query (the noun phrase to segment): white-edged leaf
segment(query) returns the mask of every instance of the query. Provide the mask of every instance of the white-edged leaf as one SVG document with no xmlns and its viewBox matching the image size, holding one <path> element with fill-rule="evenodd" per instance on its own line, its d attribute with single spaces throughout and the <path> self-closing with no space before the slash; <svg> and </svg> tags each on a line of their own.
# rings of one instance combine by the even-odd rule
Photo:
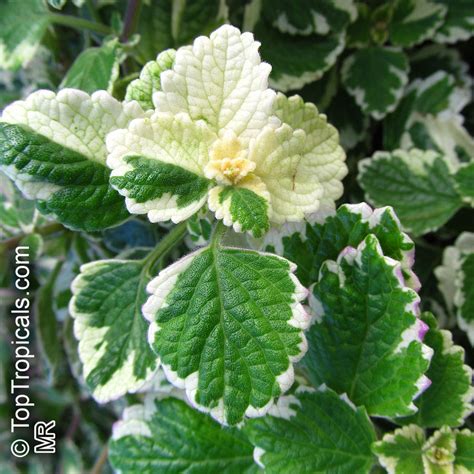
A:
<svg viewBox="0 0 474 474">
<path fill-rule="evenodd" d="M 236 474 L 257 472 L 257 466 L 253 463 L 252 446 L 243 434 L 236 428 L 223 428 L 209 417 L 195 410 L 180 400 L 171 397 L 160 400 L 145 399 L 145 405 L 134 405 L 125 409 L 121 419 L 113 426 L 113 436 L 109 444 L 109 459 L 116 472 L 123 472 L 129 474 L 152 474 L 160 472 L 175 473 L 191 472 L 197 474 L 227 473 Z"/>
<path fill-rule="evenodd" d="M 384 435 L 383 439 L 373 444 L 373 450 L 381 464 L 389 474 L 404 474 L 409 473 L 432 474 L 448 474 L 453 473 L 454 454 L 456 450 L 456 434 L 448 428 L 444 428 L 436 432 L 427 440 L 423 429 L 413 424 Z"/>
<path fill-rule="evenodd" d="M 439 71 L 443 71 L 455 77 L 457 87 L 465 94 L 470 97 L 471 93 L 472 79 L 469 73 L 469 66 L 461 57 L 460 52 L 456 49 L 437 44 L 432 44 L 415 51 L 410 55 L 410 77 L 417 79 L 424 79 Z"/>
<path fill-rule="evenodd" d="M 438 28 L 443 24 L 447 9 L 442 4 L 429 0 L 395 0 L 394 7 L 389 27 L 389 34 L 391 42 L 395 45 L 405 47 L 411 47 L 433 37 Z"/>
<path fill-rule="evenodd" d="M 471 343 L 474 347 L 474 251 L 465 256 L 462 260 L 457 274 L 456 285 L 456 293 L 454 299 L 457 310 L 458 324 L 466 333 Z"/>
<path fill-rule="evenodd" d="M 61 83 L 60 88 L 73 88 L 78 89 L 90 94 L 98 90 L 105 90 L 112 94 L 114 84 L 119 74 L 119 58 L 120 52 L 118 40 L 114 39 L 106 43 L 100 47 L 94 47 L 86 49 L 78 56 L 66 74 Z"/>
<path fill-rule="evenodd" d="M 357 51 L 345 60 L 341 72 L 343 82 L 347 90 L 355 99 L 357 103 L 366 114 L 370 114 L 375 120 L 380 120 L 388 113 L 394 110 L 402 96 L 408 80 L 408 60 L 402 51 L 396 48 L 372 46 Z"/>
<path fill-rule="evenodd" d="M 260 237 L 270 228 L 269 217 L 269 210 L 268 196 L 261 196 L 251 188 L 246 187 L 216 186 L 211 191 L 209 195 L 209 209 L 215 213 L 216 218 L 222 219 L 225 225 L 229 226 L 233 226 L 236 232 L 249 232 L 255 237 Z"/>
<path fill-rule="evenodd" d="M 276 406 L 271 409 L 269 414 L 262 418 L 247 421 L 244 430 L 255 447 L 254 456 L 259 465 L 269 474 L 279 473 L 298 472 L 333 474 L 368 473 L 373 463 L 371 444 L 376 439 L 373 427 L 364 408 L 354 406 L 347 396 L 339 396 L 331 390 L 324 387 L 317 390 L 300 387 L 294 395 L 282 397 Z"/>
<path fill-rule="evenodd" d="M 447 307 L 451 314 L 457 314 L 458 321 L 458 325 L 467 332 L 468 338 L 474 346 L 474 312 L 472 314 L 463 307 L 466 300 L 463 293 L 469 286 L 464 286 L 465 277 L 461 267 L 466 259 L 474 254 L 474 234 L 469 232 L 463 232 L 459 236 L 453 246 L 446 247 L 443 254 L 442 264 L 435 269 L 434 272 L 438 280 L 438 287 L 444 298 Z M 469 302 L 467 302 L 467 308 L 469 308 Z M 467 285 L 472 284 L 467 281 Z"/>
<path fill-rule="evenodd" d="M 455 175 L 455 185 L 458 192 L 461 196 L 463 200 L 468 203 L 474 208 L 474 162 L 463 165 L 461 165 Z"/>
<path fill-rule="evenodd" d="M 4 110 L 0 124 L 0 167 L 15 183 L 28 199 L 35 199 L 40 211 L 55 218 L 67 226 L 75 229 L 94 231 L 115 225 L 126 219 L 128 215 L 123 198 L 108 185 L 110 172 L 105 165 L 106 156 L 105 135 L 111 131 L 125 126 L 133 119 L 144 115 L 139 105 L 134 102 L 122 104 L 103 90 L 90 95 L 78 90 L 64 89 L 56 94 L 50 91 L 43 90 L 33 93 L 24 101 L 15 102 Z"/>
<path fill-rule="evenodd" d="M 420 283 L 413 270 L 415 245 L 408 235 L 402 232 L 400 223 L 392 208 L 386 207 L 373 210 L 365 202 L 355 205 L 345 204 L 339 207 L 336 213 L 327 216 L 323 222 L 307 223 L 297 226 L 271 230 L 266 236 L 263 246 L 264 250 L 274 251 L 293 262 L 297 265 L 296 275 L 304 285 L 308 286 L 317 281 L 323 262 L 327 260 L 336 260 L 339 254 L 348 246 L 357 247 L 367 235 L 372 234 L 376 236 L 385 256 L 395 259 L 401 263 L 403 275 L 408 286 L 416 290 L 420 288 Z"/>
<path fill-rule="evenodd" d="M 447 8 L 447 12 L 445 20 L 436 34 L 434 40 L 441 43 L 454 43 L 460 41 L 464 41 L 470 38 L 474 33 L 474 4 L 469 0 L 433 0 L 437 3 L 443 5 Z"/>
<path fill-rule="evenodd" d="M 310 305 L 316 320 L 307 333 L 309 349 L 304 361 L 311 381 L 316 385 L 325 384 L 339 393 L 346 393 L 355 404 L 365 406 L 369 414 L 388 417 L 408 415 L 417 411 L 412 399 L 429 386 L 429 381 L 425 375 L 433 351 L 421 342 L 428 327 L 418 317 L 419 313 L 418 306 L 420 300 L 416 292 L 405 285 L 400 263 L 384 255 L 376 237 L 370 233 L 357 248 L 349 246 L 342 251 L 336 261 L 327 259 L 321 268 L 318 281 L 313 285 Z"/>
<path fill-rule="evenodd" d="M 315 2 L 311 0 L 307 0 L 298 2 L 290 2 L 283 0 L 264 0 L 263 5 L 263 13 L 270 23 L 277 28 L 283 33 L 289 33 L 292 35 L 309 35 L 314 33 L 318 34 L 325 35 L 331 32 L 342 32 L 348 24 L 356 19 L 357 15 L 357 9 L 353 0 L 344 0 L 336 2 L 329 0 L 320 0 Z"/>
<path fill-rule="evenodd" d="M 291 263 L 280 257 L 241 249 L 211 246 L 196 251 L 163 270 L 148 286 L 150 296 L 143 308 L 143 314 L 151 322 L 148 334 L 150 344 L 160 357 L 168 380 L 175 385 L 185 389 L 190 402 L 200 410 L 208 412 L 219 421 L 229 425 L 239 423 L 244 416 L 255 417 L 264 415 L 274 403 L 274 399 L 290 388 L 294 377 L 293 363 L 300 359 L 306 350 L 306 341 L 303 331 L 310 321 L 300 302 L 308 293 L 291 273 L 296 269 Z"/>
<path fill-rule="evenodd" d="M 79 353 L 83 366 L 84 378 L 95 399 L 102 403 L 116 399 L 128 392 L 135 392 L 151 378 L 157 369 L 159 362 L 147 343 L 147 324 L 141 313 L 141 307 L 146 299 L 146 285 L 148 280 L 143 271 L 143 262 L 138 260 L 116 260 L 101 260 L 83 265 L 80 274 L 72 283 L 73 298 L 70 303 L 70 313 L 74 320 L 74 333 L 79 342 Z"/>
<path fill-rule="evenodd" d="M 126 92 L 125 101 L 136 100 L 141 105 L 144 110 L 153 109 L 154 107 L 152 98 L 154 92 L 161 90 L 161 81 L 160 77 L 162 72 L 170 69 L 173 65 L 176 51 L 172 49 L 168 49 L 159 54 L 156 60 L 148 62 L 141 71 L 139 78 L 131 82 L 128 86 Z"/>
<path fill-rule="evenodd" d="M 454 464 L 455 472 L 457 474 L 467 474 L 474 471 L 474 433 L 467 429 L 464 430 L 456 431 L 456 455 Z"/>
<path fill-rule="evenodd" d="M 297 89 L 322 77 L 324 73 L 332 67 L 343 50 L 345 43 L 345 32 L 338 32 L 328 35 L 312 35 L 301 37 L 295 37 L 282 33 L 277 29 L 272 27 L 262 19 L 255 26 L 253 30 L 257 39 L 262 42 L 261 51 L 262 58 L 273 66 L 270 78 L 270 85 L 274 88 L 284 92 Z"/>
<path fill-rule="evenodd" d="M 0 4 L 0 68 L 7 69 L 16 70 L 30 61 L 33 57 L 50 22 L 47 8 L 43 0 L 22 0 L 21 5 L 15 0 L 3 0 Z"/>
<path fill-rule="evenodd" d="M 456 427 L 462 425 L 464 421 L 472 412 L 472 406 L 471 402 L 474 395 L 474 390 L 471 386 L 472 380 L 472 369 L 464 363 L 464 349 L 460 346 L 453 344 L 452 335 L 448 330 L 438 329 L 436 320 L 432 314 L 424 313 L 422 317 L 423 321 L 430 326 L 423 342 L 434 350 L 430 366 L 426 374 L 431 382 L 431 386 L 417 398 L 414 402 L 418 409 L 415 415 L 399 420 L 405 423 L 413 423 L 426 428 L 440 428 L 444 426 Z"/>
<path fill-rule="evenodd" d="M 389 205 L 394 208 L 404 228 L 416 235 L 420 235 L 436 229 L 446 223 L 462 205 L 462 201 L 455 189 L 450 165 L 444 157 L 432 151 L 424 151 L 414 149 L 408 152 L 403 150 L 396 150 L 392 152 L 376 152 L 372 158 L 367 158 L 359 162 L 359 170 L 358 181 L 364 190 L 368 200 L 377 205 Z"/>
<path fill-rule="evenodd" d="M 144 63 L 155 58 L 157 53 L 169 48 L 175 48 L 190 43 L 199 36 L 208 34 L 214 29 L 226 22 L 228 14 L 227 6 L 225 0 L 185 0 L 178 2 L 167 0 L 154 0 L 143 4 L 136 31 L 140 34 L 140 41 L 134 51 L 140 61 Z"/>
<path fill-rule="evenodd" d="M 136 214 L 147 214 L 150 221 L 155 222 L 170 220 L 177 222 L 184 220 L 199 210 L 206 201 L 211 182 L 204 175 L 204 164 L 208 158 L 209 149 L 215 137 L 203 121 L 192 122 L 187 114 L 170 115 L 157 112 L 149 118 L 134 120 L 127 129 L 118 130 L 107 135 L 107 146 L 109 153 L 106 164 L 112 169 L 111 184 L 123 195 L 129 212 Z"/>
<path fill-rule="evenodd" d="M 429 150 L 433 150 L 445 156 L 449 162 L 453 170 L 456 170 L 462 162 L 467 162 L 474 153 L 474 140 L 462 124 L 463 120 L 463 116 L 459 114 L 453 114 L 448 108 L 446 115 L 442 117 L 434 117 L 429 115 L 422 117 L 416 113 L 414 119 L 410 124 L 410 128 L 403 136 L 400 147 L 407 149 L 414 147 Z"/>
</svg>

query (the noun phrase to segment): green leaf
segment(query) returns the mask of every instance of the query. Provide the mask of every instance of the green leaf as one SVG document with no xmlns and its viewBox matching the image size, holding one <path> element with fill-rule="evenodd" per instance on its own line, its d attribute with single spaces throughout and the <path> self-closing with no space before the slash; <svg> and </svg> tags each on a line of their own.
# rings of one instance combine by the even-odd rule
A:
<svg viewBox="0 0 474 474">
<path fill-rule="evenodd" d="M 283 233 L 269 236 L 268 243 L 274 246 L 275 250 L 297 265 L 296 275 L 304 285 L 308 286 L 318 280 L 319 273 L 324 260 L 336 260 L 341 251 L 348 246 L 357 247 L 367 235 L 372 234 L 376 236 L 385 255 L 401 262 L 403 274 L 408 284 L 415 289 L 419 289 L 419 282 L 412 270 L 414 259 L 414 244 L 408 236 L 401 231 L 400 224 L 392 208 L 382 208 L 373 210 L 365 203 L 355 205 L 343 204 L 333 216 L 328 216 L 324 222 L 311 224 L 307 223 L 300 231 L 295 231 L 290 228 L 287 234 Z"/>
<path fill-rule="evenodd" d="M 3 0 L 0 4 L 0 68 L 5 69 L 16 70 L 27 63 L 32 59 L 47 28 L 50 22 L 46 5 L 42 0 L 22 0 L 21 5 L 15 0 Z"/>
<path fill-rule="evenodd" d="M 27 198 L 37 200 L 37 206 L 40 211 L 55 218 L 65 225 L 76 230 L 95 231 L 118 224 L 129 216 L 123 199 L 109 184 L 110 171 L 105 165 L 106 154 L 105 137 L 110 131 L 124 127 L 134 118 L 142 116 L 143 112 L 136 102 L 122 104 L 102 90 L 90 96 L 79 90 L 65 89 L 57 94 L 44 90 L 32 94 L 25 101 L 15 102 L 4 111 L 0 125 L 0 167 L 15 183 Z"/>
<path fill-rule="evenodd" d="M 412 401 L 430 382 L 423 374 L 427 370 L 432 350 L 421 343 L 427 326 L 417 317 L 419 298 L 415 291 L 405 286 L 400 263 L 384 255 L 376 237 L 369 234 L 356 249 L 350 246 L 343 250 L 336 261 L 328 260 L 321 267 L 318 282 L 313 286 L 310 304 L 317 320 L 308 331 L 309 350 L 304 362 L 313 385 L 325 384 L 339 393 L 346 393 L 355 404 L 365 406 L 369 414 L 388 417 L 408 415 L 417 411 Z"/>
<path fill-rule="evenodd" d="M 442 5 L 434 1 L 426 0 L 397 0 L 394 4 L 393 12 L 389 28 L 389 33 L 390 39 L 393 44 L 398 46 L 409 47 L 413 46 L 433 37 L 438 28 L 442 25 L 447 9 Z"/>
<path fill-rule="evenodd" d="M 457 49 L 447 48 L 446 46 L 437 44 L 432 44 L 415 51 L 410 55 L 410 74 L 411 78 L 424 79 L 439 71 L 444 71 L 454 77 L 458 88 L 470 97 L 471 93 L 470 88 L 472 84 L 472 78 L 470 77 L 468 64 L 462 60 L 460 53 Z"/>
<path fill-rule="evenodd" d="M 474 471 L 474 433 L 466 429 L 464 430 L 456 432 L 456 446 L 455 461 L 454 465 L 456 474 L 467 474 Z"/>
<path fill-rule="evenodd" d="M 295 395 L 286 396 L 280 399 L 278 405 L 271 410 L 270 414 L 262 418 L 247 421 L 244 430 L 256 448 L 254 452 L 254 457 L 264 470 L 270 474 L 277 473 L 300 472 L 334 474 L 368 473 L 373 463 L 371 444 L 375 439 L 374 429 L 363 407 L 356 408 L 345 396 L 341 397 L 331 390 L 321 387 L 318 391 L 312 389 L 298 390 Z"/>
<path fill-rule="evenodd" d="M 367 47 L 371 42 L 371 31 L 372 25 L 371 16 L 371 12 L 367 4 L 360 2 L 356 2 L 357 10 L 357 19 L 347 27 L 347 46 L 352 47 L 360 48 Z"/>
<path fill-rule="evenodd" d="M 446 247 L 443 254 L 442 264 L 435 269 L 434 272 L 438 280 L 438 287 L 444 298 L 447 307 L 450 314 L 457 314 L 458 325 L 467 332 L 467 335 L 472 345 L 474 345 L 474 314 L 470 302 L 466 300 L 464 293 L 470 291 L 469 286 L 473 284 L 473 280 L 469 272 L 472 263 L 474 252 L 474 234 L 469 232 L 463 232 L 459 236 L 453 246 Z M 471 259 L 463 270 L 463 266 L 467 258 Z M 467 275 L 463 271 L 468 270 Z"/>
<path fill-rule="evenodd" d="M 357 10 L 354 2 L 350 0 L 343 2 L 335 2 L 331 0 L 322 0 L 316 1 L 310 0 L 306 0 L 298 2 L 288 2 L 284 0 L 264 0 L 263 5 L 263 13 L 270 23 L 284 33 L 304 35 L 317 34 L 325 35 L 331 32 L 342 32 L 350 22 L 354 21 L 357 16 Z"/>
<path fill-rule="evenodd" d="M 114 39 L 106 43 L 100 47 L 89 48 L 81 52 L 68 71 L 60 85 L 60 88 L 75 88 L 81 90 L 90 94 L 98 90 L 105 90 L 112 94 L 114 83 L 119 74 L 119 47 L 118 40 Z"/>
<path fill-rule="evenodd" d="M 21 239 L 18 245 L 21 246 L 28 247 L 29 257 L 30 261 L 33 262 L 39 258 L 43 252 L 44 243 L 43 239 L 41 235 L 36 233 L 31 233 Z"/>
<path fill-rule="evenodd" d="M 252 456 L 252 446 L 241 432 L 235 428 L 223 428 L 207 416 L 194 410 L 182 401 L 174 398 L 167 398 L 160 401 L 147 400 L 144 405 L 137 405 L 126 408 L 120 421 L 114 425 L 112 439 L 109 445 L 109 459 L 116 472 L 125 472 L 129 474 L 151 474 L 160 472 L 173 473 L 181 473 L 186 472 L 198 474 L 228 473 L 235 474 L 257 472 Z"/>
<path fill-rule="evenodd" d="M 185 0 L 178 3 L 171 0 L 156 0 L 143 5 L 137 30 L 141 38 L 136 50 L 140 61 L 144 63 L 156 57 L 157 53 L 169 48 L 176 48 L 191 42 L 195 37 L 208 34 L 220 25 L 226 22 L 227 16 L 227 8 L 224 0 Z"/>
<path fill-rule="evenodd" d="M 269 410 L 275 399 L 292 386 L 294 375 L 293 363 L 300 359 L 306 350 L 306 340 L 302 330 L 308 326 L 309 319 L 300 302 L 308 294 L 292 274 L 294 266 L 283 258 L 247 250 L 214 246 L 198 250 L 163 270 L 147 287 L 151 295 L 143 308 L 143 313 L 150 322 L 148 337 L 151 345 L 160 357 L 168 380 L 180 388 L 184 388 L 191 403 L 225 424 L 237 424 L 245 415 L 250 417 L 261 416 Z"/>
<path fill-rule="evenodd" d="M 157 361 L 146 340 L 147 322 L 142 318 L 141 307 L 146 299 L 145 287 L 148 279 L 144 274 L 142 261 L 126 260 L 102 260 L 82 265 L 80 274 L 72 283 L 73 297 L 70 304 L 70 314 L 75 319 L 74 332 L 79 342 L 79 354 L 83 364 L 84 378 L 95 399 L 102 403 L 116 399 L 128 392 L 135 392 L 145 384 L 154 374 L 158 366 Z"/>
<path fill-rule="evenodd" d="M 414 110 L 424 115 L 428 114 L 437 115 L 449 109 L 455 109 L 454 112 L 458 112 L 465 104 L 458 108 L 458 104 L 452 104 L 452 101 L 459 99 L 454 94 L 456 86 L 454 77 L 443 71 L 438 71 L 422 82 L 416 81 L 412 84 L 417 91 L 417 97 L 414 106 Z"/>
<path fill-rule="evenodd" d="M 36 199 L 38 208 L 44 214 L 51 215 L 68 227 L 90 231 L 108 227 L 126 219 L 128 215 L 123 200 L 118 193 L 111 189 L 108 183 L 109 173 L 105 166 L 89 160 L 83 155 L 55 143 L 23 126 L 0 123 L 0 163 L 6 170 L 14 169 L 10 176 L 20 188 L 26 197 Z"/>
<path fill-rule="evenodd" d="M 162 72 L 171 69 L 173 65 L 176 51 L 172 49 L 167 49 L 158 55 L 155 61 L 151 61 L 146 64 L 141 71 L 139 78 L 131 82 L 127 88 L 126 93 L 125 100 L 129 101 L 134 100 L 138 101 L 144 110 L 153 109 L 154 107 L 152 97 L 154 92 L 161 90 L 161 83 L 160 76 Z"/>
<path fill-rule="evenodd" d="M 458 192 L 461 196 L 463 200 L 468 203 L 474 208 L 474 163 L 470 163 L 460 167 L 460 168 L 456 173 L 454 177 L 455 181 L 455 186 Z"/>
<path fill-rule="evenodd" d="M 439 70 L 422 79 L 417 79 L 410 85 L 395 111 L 386 118 L 384 125 L 384 143 L 388 149 L 394 149 L 400 147 L 407 149 L 414 147 L 426 150 L 431 149 L 446 155 L 454 164 L 458 162 L 457 151 L 458 146 L 469 149 L 474 149 L 474 144 L 470 144 L 471 139 L 463 136 L 461 122 L 457 115 L 471 99 L 470 82 L 459 86 L 459 81 L 455 75 Z"/>
<path fill-rule="evenodd" d="M 457 290 L 454 301 L 456 306 L 458 309 L 458 323 L 461 328 L 466 331 L 472 345 L 474 345 L 474 252 L 467 255 L 462 261 L 457 276 L 456 286 Z"/>
<path fill-rule="evenodd" d="M 353 148 L 365 138 L 369 125 L 369 119 L 356 104 L 354 99 L 344 89 L 340 88 L 325 111 L 329 121 L 338 130 L 341 145 L 345 150 L 349 150 Z"/>
<path fill-rule="evenodd" d="M 113 187 L 126 197 L 126 204 L 130 211 L 136 213 L 148 213 L 150 220 L 154 221 L 149 206 L 162 201 L 167 203 L 166 211 L 172 219 L 176 221 L 176 213 L 193 212 L 196 206 L 201 207 L 207 196 L 211 183 L 208 179 L 187 170 L 179 166 L 140 156 L 129 156 L 124 157 L 123 167 L 114 169 L 110 181 Z M 170 201 L 175 203 L 172 208 Z M 191 211 L 186 210 L 191 207 Z"/>
<path fill-rule="evenodd" d="M 394 208 L 404 228 L 416 235 L 420 235 L 436 229 L 443 225 L 462 205 L 461 199 L 455 189 L 450 167 L 446 159 L 432 151 L 412 150 L 408 152 L 401 150 L 396 150 L 390 153 L 386 152 L 376 152 L 372 158 L 365 159 L 359 162 L 359 173 L 358 180 L 365 192 L 367 199 L 377 205 L 389 205 Z"/>
<path fill-rule="evenodd" d="M 192 248 L 208 244 L 211 238 L 212 231 L 213 225 L 213 219 L 212 215 L 205 210 L 201 210 L 201 211 L 197 213 L 190 217 L 187 221 L 187 231 L 188 235 L 187 238 L 193 243 L 191 244 L 187 241 L 189 247 Z"/>
<path fill-rule="evenodd" d="M 269 206 L 267 200 L 253 191 L 242 187 L 227 186 L 227 187 L 218 186 L 212 190 L 209 202 L 210 211 L 216 212 L 216 218 L 224 218 L 224 224 L 229 226 L 233 225 L 236 232 L 249 232 L 255 237 L 260 237 L 270 228 L 269 217 Z"/>
<path fill-rule="evenodd" d="M 270 84 L 273 88 L 283 91 L 294 90 L 318 79 L 333 66 L 344 48 L 344 35 L 340 33 L 331 35 L 289 36 L 270 26 L 262 19 L 254 28 L 254 34 L 261 43 L 261 54 L 263 59 L 272 65 L 272 70 L 270 78 Z"/>
<path fill-rule="evenodd" d="M 382 440 L 377 442 L 373 445 L 373 451 L 378 457 L 379 461 L 389 474 L 423 473 L 428 474 L 448 474 L 453 472 L 454 453 L 456 449 L 455 433 L 451 432 L 448 427 L 436 432 L 426 441 L 424 430 L 416 425 L 409 425 L 392 433 L 385 434 Z"/>
<path fill-rule="evenodd" d="M 470 0 L 433 0 L 437 3 L 443 5 L 447 8 L 447 14 L 445 20 L 436 34 L 434 40 L 441 43 L 455 43 L 459 41 L 464 41 L 470 38 L 474 33 L 474 3 Z"/>
<path fill-rule="evenodd" d="M 50 379 L 56 382 L 60 377 L 64 369 L 63 360 L 63 352 L 61 342 L 59 326 L 53 304 L 54 300 L 54 287 L 62 267 L 62 262 L 57 262 L 46 283 L 41 286 L 36 296 L 35 303 L 35 319 L 38 344 L 49 371 Z"/>
<path fill-rule="evenodd" d="M 455 427 L 463 424 L 465 418 L 471 414 L 472 408 L 471 403 L 474 393 L 471 387 L 472 369 L 464 363 L 464 349 L 460 346 L 453 344 L 451 332 L 444 330 L 438 329 L 436 319 L 429 313 L 423 313 L 422 318 L 430 327 L 423 341 L 427 345 L 432 348 L 434 352 L 429 369 L 426 374 L 431 381 L 431 386 L 414 401 L 418 409 L 415 415 L 399 420 L 404 423 L 413 423 L 426 428 L 440 428 L 445 425 Z"/>
<path fill-rule="evenodd" d="M 345 60 L 341 72 L 343 82 L 347 90 L 354 98 L 363 111 L 377 120 L 381 119 L 388 113 L 394 110 L 401 98 L 408 79 L 408 62 L 403 52 L 395 48 L 372 46 L 357 51 Z"/>
<path fill-rule="evenodd" d="M 4 196 L 0 194 L 0 228 L 3 235 L 10 235 L 14 233 L 19 231 L 20 227 L 19 217 L 16 210 L 11 201 Z"/>
</svg>

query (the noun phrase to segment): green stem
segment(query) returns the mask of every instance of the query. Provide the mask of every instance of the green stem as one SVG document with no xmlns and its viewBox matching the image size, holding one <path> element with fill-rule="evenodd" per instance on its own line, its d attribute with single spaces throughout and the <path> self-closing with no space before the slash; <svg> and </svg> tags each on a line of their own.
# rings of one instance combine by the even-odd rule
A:
<svg viewBox="0 0 474 474">
<path fill-rule="evenodd" d="M 107 35 L 112 34 L 113 30 L 108 26 L 101 23 L 96 22 L 73 16 L 54 13 L 49 13 L 48 16 L 50 20 L 54 23 L 59 25 L 66 26 L 80 30 L 89 30 L 100 34 Z"/>
<path fill-rule="evenodd" d="M 181 242 L 184 237 L 186 233 L 187 227 L 186 222 L 181 222 L 171 229 L 166 236 L 162 239 L 151 253 L 145 257 L 144 262 L 145 262 L 144 271 L 145 273 L 149 273 L 152 268 L 157 261 L 165 256 L 177 245 Z"/>
<path fill-rule="evenodd" d="M 218 220 L 215 225 L 211 236 L 210 245 L 211 247 L 215 247 L 219 244 L 222 239 L 228 228 L 224 224 L 222 220 Z"/>
</svg>

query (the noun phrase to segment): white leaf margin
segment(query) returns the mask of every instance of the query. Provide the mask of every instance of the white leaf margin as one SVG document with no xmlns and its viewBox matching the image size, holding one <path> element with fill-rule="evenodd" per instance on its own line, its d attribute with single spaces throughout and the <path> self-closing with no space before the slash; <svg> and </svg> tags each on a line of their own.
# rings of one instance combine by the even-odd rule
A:
<svg viewBox="0 0 474 474">
<path fill-rule="evenodd" d="M 189 268 L 195 258 L 210 248 L 205 247 L 189 254 L 163 270 L 147 286 L 147 291 L 151 295 L 142 307 L 143 316 L 150 322 L 148 333 L 148 341 L 150 345 L 154 344 L 156 334 L 160 331 L 160 327 L 155 320 L 156 313 L 167 306 L 166 300 L 175 286 L 180 275 Z M 261 255 L 265 255 L 282 260 L 289 265 L 289 275 L 295 286 L 293 294 L 293 301 L 291 305 L 292 317 L 287 321 L 288 325 L 301 329 L 300 334 L 301 341 L 299 347 L 300 351 L 298 355 L 289 357 L 289 364 L 288 369 L 275 377 L 283 395 L 292 385 L 295 377 L 293 363 L 297 362 L 303 357 L 307 350 L 307 341 L 304 332 L 311 324 L 311 318 L 301 303 L 308 295 L 308 290 L 299 282 L 294 274 L 297 266 L 284 258 L 267 252 L 257 252 Z M 199 375 L 197 371 L 189 375 L 184 379 L 179 377 L 177 372 L 173 371 L 169 365 L 161 363 L 164 373 L 169 382 L 178 388 L 185 390 L 188 401 L 195 408 L 202 412 L 207 413 L 222 425 L 227 426 L 223 398 L 219 401 L 216 407 L 210 408 L 199 404 L 196 400 Z M 246 417 L 251 418 L 260 417 L 267 414 L 276 401 L 271 399 L 264 407 L 256 407 L 249 405 L 245 413 Z"/>
<path fill-rule="evenodd" d="M 109 329 L 109 325 L 99 328 L 88 325 L 88 320 L 91 314 L 79 312 L 76 306 L 77 295 L 88 283 L 85 279 L 85 274 L 89 277 L 96 271 L 109 264 L 128 264 L 131 260 L 109 259 L 91 262 L 81 265 L 80 272 L 71 284 L 72 297 L 69 303 L 69 313 L 74 320 L 73 332 L 78 342 L 79 357 L 83 365 L 82 375 L 85 381 L 92 371 L 97 367 L 100 360 L 108 352 L 108 345 L 104 343 L 98 351 L 96 345 L 104 339 L 104 335 Z M 127 393 L 137 393 L 156 375 L 159 368 L 159 360 L 157 360 L 155 369 L 147 370 L 145 378 L 137 378 L 134 374 L 134 361 L 137 356 L 136 351 L 131 351 L 124 365 L 117 370 L 106 384 L 97 386 L 92 393 L 94 399 L 100 403 L 105 403 L 119 398 Z"/>
</svg>

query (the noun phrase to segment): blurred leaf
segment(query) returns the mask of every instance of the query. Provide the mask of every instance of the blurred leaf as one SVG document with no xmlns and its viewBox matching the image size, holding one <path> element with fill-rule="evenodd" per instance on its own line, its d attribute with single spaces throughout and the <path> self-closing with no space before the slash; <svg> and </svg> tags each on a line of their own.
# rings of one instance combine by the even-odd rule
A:
<svg viewBox="0 0 474 474">
<path fill-rule="evenodd" d="M 3 0 L 0 3 L 0 68 L 14 70 L 18 69 L 32 59 L 41 40 L 50 22 L 47 15 L 48 11 L 45 4 L 42 0 L 23 0 L 19 2 L 16 0 Z"/>
<path fill-rule="evenodd" d="M 35 318 L 38 342 L 44 359 L 49 370 L 50 382 L 56 382 L 63 375 L 64 367 L 63 363 L 64 361 L 59 327 L 54 308 L 54 286 L 62 266 L 62 262 L 58 262 L 55 266 L 48 280 L 39 290 L 36 296 L 35 305 Z"/>
<path fill-rule="evenodd" d="M 95 47 L 86 49 L 78 56 L 61 83 L 60 88 L 74 88 L 82 90 L 88 93 L 92 93 L 98 90 L 105 90 L 110 93 L 112 92 L 114 83 L 119 74 L 119 56 L 120 50 L 117 38 L 106 43 L 100 47 Z"/>
</svg>

